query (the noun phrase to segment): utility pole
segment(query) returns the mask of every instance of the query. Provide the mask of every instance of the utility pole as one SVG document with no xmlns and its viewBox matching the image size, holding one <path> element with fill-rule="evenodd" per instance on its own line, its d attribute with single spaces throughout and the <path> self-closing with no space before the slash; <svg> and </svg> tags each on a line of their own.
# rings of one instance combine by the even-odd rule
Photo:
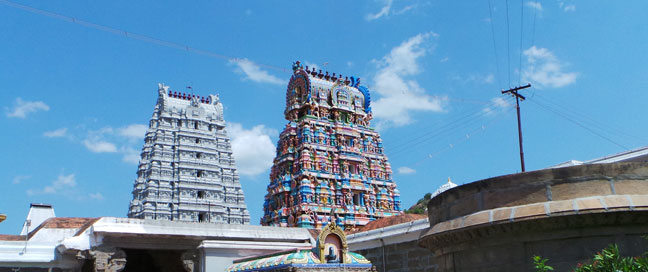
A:
<svg viewBox="0 0 648 272">
<path fill-rule="evenodd" d="M 519 100 L 525 101 L 525 97 L 517 92 L 520 90 L 525 89 L 531 87 L 531 84 L 527 84 L 527 85 L 515 87 L 507 90 L 501 91 L 502 94 L 510 94 L 516 98 L 517 121 L 518 129 L 519 143 L 520 155 L 521 171 L 525 173 L 525 166 L 523 148 L 522 133 L 521 128 L 520 111 Z"/>
</svg>

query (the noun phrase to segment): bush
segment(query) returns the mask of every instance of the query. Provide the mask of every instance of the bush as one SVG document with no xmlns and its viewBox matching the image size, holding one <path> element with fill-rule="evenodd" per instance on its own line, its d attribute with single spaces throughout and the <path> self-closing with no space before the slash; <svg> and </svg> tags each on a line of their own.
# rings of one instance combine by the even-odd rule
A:
<svg viewBox="0 0 648 272">
<path fill-rule="evenodd" d="M 648 271 L 648 252 L 645 252 L 642 256 L 632 257 L 621 257 L 617 244 L 612 244 L 595 255 L 590 263 L 584 264 L 579 264 L 571 271 L 576 272 L 614 272 L 618 271 L 627 272 L 637 272 L 641 271 L 644 272 Z M 533 259 L 536 271 L 540 272 L 553 271 L 552 267 L 546 264 L 548 260 L 538 256 L 534 256 Z"/>
</svg>

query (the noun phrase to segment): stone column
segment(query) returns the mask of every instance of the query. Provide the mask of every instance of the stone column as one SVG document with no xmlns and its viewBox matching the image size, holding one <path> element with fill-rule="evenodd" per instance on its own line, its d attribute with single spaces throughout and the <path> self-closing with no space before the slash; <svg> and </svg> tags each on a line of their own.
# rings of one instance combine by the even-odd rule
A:
<svg viewBox="0 0 648 272">
<path fill-rule="evenodd" d="M 190 272 L 197 271 L 196 266 L 198 263 L 198 252 L 194 250 L 190 250 L 185 252 L 181 255 L 181 260 L 185 271 Z"/>
<path fill-rule="evenodd" d="M 94 259 L 94 272 L 117 272 L 121 271 L 125 268 L 126 264 L 126 255 L 124 251 L 120 249 L 112 247 L 100 246 L 89 251 L 89 254 L 92 259 Z"/>
</svg>

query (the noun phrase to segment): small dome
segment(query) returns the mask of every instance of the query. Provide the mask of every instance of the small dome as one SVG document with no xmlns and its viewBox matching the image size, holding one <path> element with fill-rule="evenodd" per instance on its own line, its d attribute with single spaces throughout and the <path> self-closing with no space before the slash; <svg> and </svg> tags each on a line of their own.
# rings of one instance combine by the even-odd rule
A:
<svg viewBox="0 0 648 272">
<path fill-rule="evenodd" d="M 446 191 L 455 187 L 457 187 L 457 184 L 453 183 L 450 178 L 448 178 L 448 182 L 439 187 L 431 196 L 431 198 L 432 198 Z"/>
</svg>

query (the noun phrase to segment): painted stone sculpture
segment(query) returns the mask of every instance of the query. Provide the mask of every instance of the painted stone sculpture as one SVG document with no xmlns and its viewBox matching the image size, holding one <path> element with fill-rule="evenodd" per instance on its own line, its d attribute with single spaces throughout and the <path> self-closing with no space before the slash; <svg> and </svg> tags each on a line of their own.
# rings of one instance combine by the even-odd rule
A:
<svg viewBox="0 0 648 272">
<path fill-rule="evenodd" d="M 375 219 L 400 214 L 400 195 L 392 178 L 392 171 L 384 152 L 380 135 L 368 125 L 372 118 L 369 89 L 360 85 L 360 78 L 346 77 L 303 67 L 298 61 L 293 66 L 293 74 L 287 87 L 285 118 L 289 121 L 280 136 L 277 148 L 277 153 L 271 172 L 264 205 L 264 215 L 261 219 L 261 225 L 320 228 L 332 222 L 346 230 L 353 230 Z"/>
</svg>

